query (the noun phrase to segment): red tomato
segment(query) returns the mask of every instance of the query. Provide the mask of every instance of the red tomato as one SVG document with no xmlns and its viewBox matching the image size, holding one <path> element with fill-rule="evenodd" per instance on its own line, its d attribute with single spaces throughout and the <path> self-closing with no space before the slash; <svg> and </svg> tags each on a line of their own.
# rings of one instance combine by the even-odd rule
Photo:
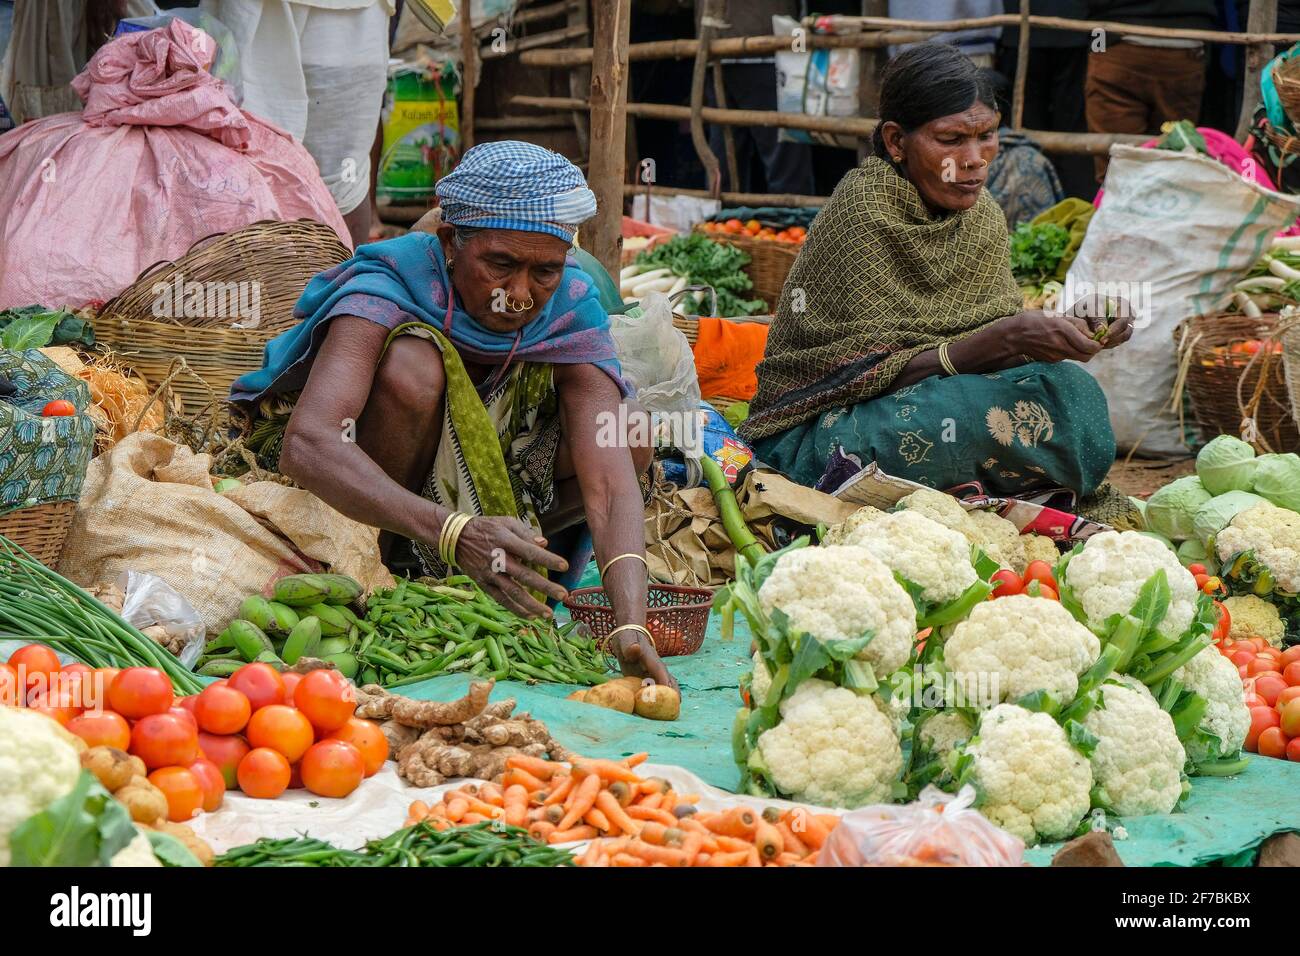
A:
<svg viewBox="0 0 1300 956">
<path fill-rule="evenodd" d="M 1221 579 L 1217 576 L 1209 576 L 1201 586 L 1201 590 L 1205 593 L 1211 595 L 1220 594 L 1226 590 L 1223 585 Z"/>
<path fill-rule="evenodd" d="M 1300 643 L 1284 650 L 1281 657 L 1281 661 L 1284 667 L 1300 659 Z"/>
<path fill-rule="evenodd" d="M 172 687 L 169 679 L 161 669 L 145 667 L 131 667 L 123 670 L 116 676 L 108 690 L 108 701 L 111 708 L 130 720 L 137 720 L 146 716 L 164 713 L 172 707 L 174 699 Z"/>
<path fill-rule="evenodd" d="M 305 788 L 316 795 L 339 798 L 347 796 L 361 783 L 365 772 L 365 764 L 360 752 L 354 745 L 343 741 L 327 739 L 314 744 L 302 757 L 300 771 Z M 329 673 L 325 671 L 314 671 L 313 673 Z"/>
<path fill-rule="evenodd" d="M 1008 569 L 1003 569 L 994 573 L 990 580 L 995 586 L 991 596 L 997 598 L 1021 593 L 1023 589 L 1023 582 L 1015 572 Z"/>
<path fill-rule="evenodd" d="M 1280 726 L 1280 716 L 1274 709 L 1266 707 L 1257 707 L 1250 710 L 1251 724 L 1245 742 L 1245 749 L 1251 752 L 1256 752 L 1258 740 L 1263 731 L 1269 728 Z"/>
<path fill-rule="evenodd" d="M 356 695 L 352 684 L 336 670 L 316 670 L 306 674 L 297 686 L 294 699 L 296 707 L 306 716 L 315 730 L 323 734 L 341 728 L 353 714 L 356 708 Z"/>
<path fill-rule="evenodd" d="M 1207 575 L 1207 567 L 1201 563 L 1194 563 L 1187 566 L 1187 570 L 1195 576 L 1198 575 Z"/>
<path fill-rule="evenodd" d="M 1282 675 L 1288 686 L 1300 686 L 1300 659 L 1285 665 L 1282 671 Z"/>
<path fill-rule="evenodd" d="M 22 677 L 25 690 L 30 692 L 34 689 L 48 689 L 50 685 L 50 676 L 60 670 L 60 664 L 56 653 L 47 646 L 39 644 L 28 644 L 14 651 L 8 659 L 8 663 Z"/>
<path fill-rule="evenodd" d="M 49 402 L 44 406 L 41 413 L 43 417 L 57 417 L 72 416 L 77 414 L 75 406 L 72 402 L 60 399 Z"/>
<path fill-rule="evenodd" d="M 1243 667 L 1253 662 L 1256 656 L 1253 651 L 1239 650 L 1229 653 L 1229 658 L 1233 664 L 1239 667 Z"/>
<path fill-rule="evenodd" d="M 1257 652 L 1257 648 L 1248 640 L 1236 640 L 1228 642 L 1226 646 L 1229 652 L 1244 651 L 1250 653 L 1253 657 Z"/>
<path fill-rule="evenodd" d="M 197 735 L 200 750 L 204 758 L 215 764 L 222 775 L 228 790 L 237 788 L 237 769 L 240 762 L 251 748 L 241 735 L 217 735 L 201 732 Z"/>
<path fill-rule="evenodd" d="M 370 777 L 380 769 L 388 756 L 389 750 L 387 739 L 375 722 L 353 716 L 342 727 L 330 733 L 329 739 L 342 740 L 355 746 L 361 754 L 365 765 L 365 776 Z"/>
<path fill-rule="evenodd" d="M 255 711 L 248 723 L 246 731 L 248 741 L 255 748 L 272 749 L 280 753 L 291 763 L 298 761 L 314 741 L 313 728 L 307 717 L 294 708 L 281 704 L 274 704 Z"/>
<path fill-rule="evenodd" d="M 1287 759 L 1294 762 L 1300 762 L 1300 737 L 1296 737 L 1288 741 L 1285 753 Z"/>
<path fill-rule="evenodd" d="M 1279 695 L 1274 705 L 1280 712 L 1283 707 L 1292 700 L 1300 698 L 1300 686 L 1287 686 Z"/>
<path fill-rule="evenodd" d="M 1268 705 L 1264 700 L 1256 695 L 1248 688 L 1244 700 L 1244 704 L 1248 710 L 1255 707 L 1267 707 Z"/>
<path fill-rule="evenodd" d="M 1248 639 L 1255 648 L 1258 653 L 1262 653 L 1273 649 L 1265 638 L 1257 636 L 1254 636 Z"/>
<path fill-rule="evenodd" d="M 191 771 L 182 766 L 166 766 L 149 773 L 148 779 L 164 793 L 168 803 L 168 820 L 172 822 L 186 822 L 201 811 L 203 804 L 204 792 L 199 781 Z"/>
<path fill-rule="evenodd" d="M 120 715 L 111 711 L 103 711 L 98 713 L 86 713 L 72 718 L 67 725 L 67 729 L 82 739 L 90 747 L 103 745 L 113 747 L 125 751 L 130 747 L 131 729 L 127 721 Z"/>
<path fill-rule="evenodd" d="M 1226 639 L 1231 629 L 1231 616 L 1226 606 L 1219 601 L 1215 599 L 1214 604 L 1218 614 L 1218 619 L 1212 637 L 1215 642 L 1220 642 Z"/>
<path fill-rule="evenodd" d="M 222 804 L 226 787 L 222 772 L 212 761 L 200 757 L 186 768 L 197 778 L 203 793 L 202 809 L 206 812 L 215 812 Z"/>
<path fill-rule="evenodd" d="M 240 788 L 247 795 L 254 798 L 273 799 L 280 796 L 289 785 L 291 773 L 289 761 L 279 752 L 266 748 L 257 748 L 252 750 L 240 761 L 237 772 L 237 777 Z"/>
<path fill-rule="evenodd" d="M 263 707 L 284 702 L 284 683 L 279 673 L 267 663 L 250 663 L 238 669 L 228 680 L 228 686 L 243 693 L 249 700 L 251 710 L 255 712 Z"/>
<path fill-rule="evenodd" d="M 71 694 L 66 691 L 58 691 L 53 694 L 37 691 L 29 695 L 27 709 L 45 714 L 65 727 L 75 718 L 80 715 L 82 708 L 77 706 Z"/>
<path fill-rule="evenodd" d="M 1257 751 L 1261 756 L 1277 758 L 1281 759 L 1285 757 L 1289 739 L 1283 732 L 1279 726 L 1274 726 L 1266 729 L 1260 734 L 1257 743 Z"/>
<path fill-rule="evenodd" d="M 197 731 L 182 719 L 172 714 L 151 714 L 138 720 L 132 730 L 130 752 L 140 757 L 150 770 L 172 766 L 186 767 L 199 756 Z"/>
<path fill-rule="evenodd" d="M 109 707 L 108 693 L 114 680 L 121 671 L 117 668 L 106 667 L 95 669 L 91 678 L 88 679 L 90 691 L 88 696 L 87 709 L 104 709 Z"/>
<path fill-rule="evenodd" d="M 251 705 L 248 699 L 242 692 L 227 686 L 208 686 L 195 699 L 195 716 L 201 730 L 214 734 L 234 734 L 243 730 L 251 715 Z"/>
<path fill-rule="evenodd" d="M 1255 694 L 1264 700 L 1268 707 L 1273 707 L 1282 690 L 1287 686 L 1281 675 L 1271 672 L 1258 675 L 1255 680 Z"/>
<path fill-rule="evenodd" d="M 1238 672 L 1241 678 L 1245 679 L 1249 676 L 1247 672 L 1247 665 L 1243 664 L 1238 667 Z"/>
<path fill-rule="evenodd" d="M 285 688 L 284 704 L 294 707 L 294 695 L 298 684 L 301 680 L 303 675 L 298 673 L 285 672 L 280 675 Z"/>
<path fill-rule="evenodd" d="M 1207 581 L 1209 580 L 1209 575 L 1203 572 L 1194 574 L 1194 580 L 1198 590 L 1203 590 Z"/>
<path fill-rule="evenodd" d="M 191 710 L 182 706 L 177 705 L 170 708 L 167 713 L 176 717 L 192 729 L 197 734 L 199 728 L 195 716 Z"/>
<path fill-rule="evenodd" d="M 1247 663 L 1247 674 L 1253 676 L 1265 673 L 1278 673 L 1278 662 L 1267 656 L 1257 656 Z"/>
<path fill-rule="evenodd" d="M 94 670 L 81 662 L 74 662 L 62 668 L 52 678 L 54 686 L 59 690 L 67 692 L 78 707 L 84 709 L 94 700 L 93 679 Z"/>
<path fill-rule="evenodd" d="M 1293 700 L 1282 709 L 1280 716 L 1280 727 L 1283 733 L 1289 738 L 1300 737 L 1300 702 Z"/>
<path fill-rule="evenodd" d="M 0 706 L 17 706 L 19 701 L 18 682 L 18 675 L 16 669 L 7 663 L 0 663 Z"/>
<path fill-rule="evenodd" d="M 1027 566 L 1022 580 L 1026 586 L 1032 581 L 1037 580 L 1042 584 L 1056 589 L 1056 583 L 1053 566 L 1045 560 L 1033 560 Z"/>
</svg>

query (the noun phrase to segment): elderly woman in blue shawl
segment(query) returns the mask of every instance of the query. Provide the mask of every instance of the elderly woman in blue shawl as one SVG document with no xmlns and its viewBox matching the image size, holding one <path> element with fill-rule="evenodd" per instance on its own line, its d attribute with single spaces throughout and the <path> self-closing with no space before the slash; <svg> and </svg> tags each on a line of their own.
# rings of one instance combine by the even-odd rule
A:
<svg viewBox="0 0 1300 956">
<path fill-rule="evenodd" d="M 565 573 L 569 565 L 547 545 L 586 520 L 617 623 L 612 646 L 625 672 L 673 684 L 645 626 L 647 589 L 640 476 L 649 465 L 651 449 L 598 440 L 602 423 L 619 421 L 619 405 L 630 398 L 594 280 L 569 257 L 577 227 L 596 212 L 595 199 L 577 168 L 556 153 L 519 141 L 474 146 L 437 186 L 443 221 L 434 234 L 419 232 L 357 248 L 355 257 L 311 279 L 295 310 L 303 321 L 267 345 L 265 367 L 236 381 L 231 398 L 269 416 L 289 414 L 278 456 L 279 469 L 339 511 L 385 532 L 385 546 L 407 538 L 426 573 L 440 575 L 457 566 L 503 605 L 526 616 L 550 613 L 534 594 L 561 600 L 567 592 L 544 572 Z"/>
</svg>

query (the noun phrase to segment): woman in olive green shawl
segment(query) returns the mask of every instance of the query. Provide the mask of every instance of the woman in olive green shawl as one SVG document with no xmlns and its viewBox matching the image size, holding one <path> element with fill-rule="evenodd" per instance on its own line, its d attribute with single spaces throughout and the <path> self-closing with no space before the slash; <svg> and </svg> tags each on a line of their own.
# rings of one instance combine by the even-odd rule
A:
<svg viewBox="0 0 1300 956">
<path fill-rule="evenodd" d="M 1112 464 L 1115 450 L 1104 395 L 1078 363 L 1127 340 L 1133 330 L 1127 302 L 1104 303 L 1091 298 L 1076 303 L 1069 314 L 1025 310 L 1010 270 L 1004 216 L 984 188 L 989 162 L 998 152 L 995 94 L 964 54 L 944 44 L 924 44 L 890 62 L 882 79 L 881 122 L 874 137 L 875 155 L 845 176 L 816 220 L 786 283 L 758 375 L 759 389 L 742 432 L 761 459 L 806 485 L 818 481 L 834 446 L 894 475 L 943 489 L 977 479 L 989 493 L 1014 494 L 1057 485 L 1086 495 L 1098 485 Z"/>
</svg>

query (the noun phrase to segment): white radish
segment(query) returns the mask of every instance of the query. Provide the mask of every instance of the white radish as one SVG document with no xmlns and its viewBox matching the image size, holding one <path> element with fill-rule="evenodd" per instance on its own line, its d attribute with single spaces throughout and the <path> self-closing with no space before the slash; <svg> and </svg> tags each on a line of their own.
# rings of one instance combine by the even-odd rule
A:
<svg viewBox="0 0 1300 956">
<path fill-rule="evenodd" d="M 652 292 L 657 292 L 666 293 L 675 284 L 676 280 L 670 277 L 661 277 L 637 283 L 631 289 L 632 294 L 638 296 L 644 296 Z"/>
<path fill-rule="evenodd" d="M 633 264 L 623 268 L 620 272 L 620 283 L 621 283 L 634 276 L 638 275 L 640 268 L 637 264 Z"/>
<path fill-rule="evenodd" d="M 1261 311 L 1251 298 L 1245 292 L 1239 291 L 1234 294 L 1234 300 L 1245 316 L 1250 317 L 1258 317 L 1262 315 Z"/>
<path fill-rule="evenodd" d="M 1271 249 L 1294 250 L 1300 250 L 1300 235 L 1292 235 L 1290 236 L 1275 236 L 1271 243 Z"/>
<path fill-rule="evenodd" d="M 1300 280 L 1300 272 L 1275 257 L 1269 261 L 1268 268 L 1271 273 L 1288 281 L 1293 281 Z"/>
<path fill-rule="evenodd" d="M 667 296 L 671 297 L 682 291 L 686 286 L 688 282 L 687 277 L 683 276 L 678 278 L 678 279 L 667 292 Z"/>
<path fill-rule="evenodd" d="M 1279 291 L 1287 285 L 1287 280 L 1275 275 L 1251 277 L 1244 279 L 1234 285 L 1235 290 L 1246 292 L 1259 291 Z"/>
</svg>

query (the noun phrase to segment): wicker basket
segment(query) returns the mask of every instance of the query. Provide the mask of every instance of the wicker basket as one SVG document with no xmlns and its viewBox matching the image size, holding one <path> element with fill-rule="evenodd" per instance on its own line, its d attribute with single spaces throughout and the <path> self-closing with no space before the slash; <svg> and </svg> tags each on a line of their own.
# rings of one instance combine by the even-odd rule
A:
<svg viewBox="0 0 1300 956">
<path fill-rule="evenodd" d="M 646 626 L 653 636 L 655 647 L 661 657 L 689 655 L 698 651 L 704 640 L 712 603 L 712 591 L 708 589 L 656 584 L 651 584 L 648 590 L 648 609 Z M 602 586 L 574 590 L 564 602 L 573 619 L 585 623 L 602 646 L 615 626 L 614 611 Z"/>
<path fill-rule="evenodd" d="M 706 231 L 699 226 L 695 229 L 714 241 L 735 246 L 751 257 L 751 263 L 742 269 L 750 278 L 754 286 L 753 294 L 767 303 L 769 313 L 775 311 L 786 279 L 797 257 L 800 246 L 792 243 L 734 234 Z"/>
<path fill-rule="evenodd" d="M 1287 116 L 1295 126 L 1300 127 L 1300 58 L 1292 57 L 1279 64 L 1272 72 L 1273 86 Z"/>
<path fill-rule="evenodd" d="M 350 253 L 330 227 L 306 219 L 293 222 L 263 221 L 229 233 L 200 240 L 181 259 L 152 265 L 129 287 L 105 305 L 93 323 L 98 341 L 120 354 L 155 387 L 168 375 L 179 356 L 196 375 L 178 377 L 170 385 L 188 415 L 195 415 L 215 398 L 223 401 L 234 379 L 261 366 L 266 342 L 296 322 L 292 310 L 310 277 L 347 259 Z M 258 317 L 255 328 L 230 328 L 239 319 L 231 315 L 174 318 L 154 316 L 160 285 L 172 288 L 191 282 L 218 284 L 243 283 L 246 297 L 257 289 Z"/>
<path fill-rule="evenodd" d="M 1275 355 L 1230 351 L 1234 345 L 1255 340 L 1269 341 L 1278 328 L 1278 315 L 1269 313 L 1256 318 L 1234 313 L 1215 313 L 1188 318 L 1175 329 L 1175 342 L 1179 344 L 1180 359 L 1186 370 L 1185 388 L 1191 402 L 1192 413 L 1206 441 L 1220 434 L 1242 435 L 1245 418 L 1254 418 L 1254 443 L 1260 451 L 1280 452 L 1300 450 L 1300 437 L 1282 364 Z"/>
<path fill-rule="evenodd" d="M 0 534 L 22 548 L 47 567 L 54 568 L 58 563 L 66 537 L 73 521 L 77 505 L 76 501 L 60 501 L 19 508 L 0 515 Z"/>
</svg>

